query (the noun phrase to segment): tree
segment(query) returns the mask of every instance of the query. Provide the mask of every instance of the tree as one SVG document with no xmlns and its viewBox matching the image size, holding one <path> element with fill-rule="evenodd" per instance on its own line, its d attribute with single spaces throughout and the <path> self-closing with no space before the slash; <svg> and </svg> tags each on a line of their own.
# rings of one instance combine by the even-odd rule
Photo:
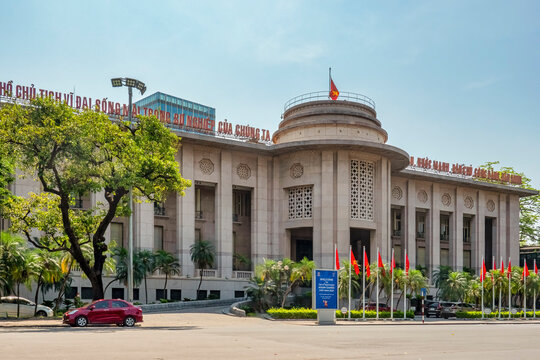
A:
<svg viewBox="0 0 540 360">
<path fill-rule="evenodd" d="M 540 245 L 540 194 L 519 198 L 520 204 L 520 245 L 531 244 L 535 244 Z M 498 170 L 494 169 L 494 165 L 500 165 L 499 161 L 492 162 L 488 162 L 480 167 L 486 169 L 486 170 L 499 171 L 499 173 L 504 173 L 521 176 L 522 180 L 522 184 L 518 187 L 539 192 L 539 189 L 535 189 L 531 184 L 531 179 L 526 176 L 522 173 L 515 170 L 511 167 L 502 167 Z M 493 183 L 499 183 L 499 181 L 484 179 L 480 179 L 480 180 Z"/>
<path fill-rule="evenodd" d="M 25 198 L 12 196 L 8 203 L 6 212 L 13 225 L 13 231 L 22 233 L 33 246 L 51 251 L 63 251 L 71 254 L 91 283 L 94 299 L 103 298 L 103 268 L 106 257 L 105 232 L 115 216 L 127 215 L 130 211 L 125 198 L 131 187 L 135 199 L 161 201 L 167 192 L 177 192 L 183 195 L 183 190 L 191 184 L 182 178 L 175 157 L 180 140 L 154 117 L 138 117 L 138 122 L 131 128 L 128 122 L 112 121 L 104 114 L 92 111 L 78 112 L 62 103 L 57 103 L 48 98 L 36 98 L 29 106 L 9 105 L 0 109 L 0 148 L 13 156 L 13 165 L 29 176 L 36 176 L 44 192 Z M 103 191 L 105 202 L 86 210 L 71 209 L 75 197 Z M 86 244 L 91 247 L 92 253 L 90 257 L 85 257 L 81 247 Z M 41 235 L 36 239 L 30 236 L 32 229 L 40 230 Z"/>
<path fill-rule="evenodd" d="M 145 303 L 148 303 L 147 280 L 147 276 L 149 273 L 153 273 L 155 267 L 154 264 L 154 254 L 149 250 L 138 250 L 134 255 L 134 259 L 137 258 L 137 260 L 134 260 L 134 263 L 137 262 L 141 268 L 144 280 L 145 288 Z"/>
<path fill-rule="evenodd" d="M 36 288 L 34 302 L 36 303 L 34 313 L 36 313 L 39 300 L 39 291 L 43 291 L 43 285 L 47 283 L 49 284 L 53 284 L 61 279 L 62 275 L 61 267 L 59 262 L 58 253 L 51 253 L 42 249 L 36 249 L 33 252 L 33 261 L 37 270 L 34 275 L 36 282 Z"/>
<path fill-rule="evenodd" d="M 176 275 L 180 275 L 181 271 L 181 267 L 174 255 L 166 251 L 162 250 L 158 250 L 155 254 L 155 270 L 157 270 L 164 274 L 165 274 L 165 282 L 163 292 L 166 298 L 167 290 L 167 281 L 169 276 Z"/>
<path fill-rule="evenodd" d="M 288 294 L 292 292 L 294 288 L 303 282 L 311 281 L 313 271 L 315 268 L 315 262 L 304 257 L 301 261 L 293 264 L 291 274 L 289 280 L 290 282 L 283 295 L 283 298 L 281 304 L 282 309 L 285 305 L 285 302 L 287 298 Z"/>
<path fill-rule="evenodd" d="M 338 272 L 338 290 L 339 298 L 342 299 L 348 298 L 349 288 L 349 277 L 352 276 L 350 280 L 351 284 L 351 294 L 359 290 L 361 285 L 359 283 L 359 277 L 354 271 L 350 271 L 350 261 L 344 260 L 340 269 Z"/>
<path fill-rule="evenodd" d="M 408 283 L 408 288 L 411 295 L 419 293 L 420 289 L 425 288 L 427 285 L 427 280 L 420 270 L 410 270 L 409 272 Z"/>
<path fill-rule="evenodd" d="M 441 297 L 442 299 L 449 300 L 450 294 L 447 280 L 448 280 L 449 276 L 453 269 L 449 266 L 440 265 L 438 270 L 433 271 L 433 281 L 434 285 L 437 289 L 437 297 Z"/>
<path fill-rule="evenodd" d="M 448 288 L 448 292 L 450 296 L 450 298 L 455 299 L 462 301 L 465 294 L 466 289 L 467 285 L 467 279 L 465 275 L 461 272 L 451 272 L 448 276 L 446 283 Z"/>
<path fill-rule="evenodd" d="M 17 278 L 15 273 L 18 267 L 24 266 L 24 253 L 26 250 L 22 239 L 9 233 L 2 232 L 0 235 L 0 290 L 2 294 L 11 294 L 15 292 Z"/>
<path fill-rule="evenodd" d="M 200 276 L 200 281 L 197 290 L 198 295 L 202 282 L 203 278 L 203 273 L 204 269 L 214 266 L 215 256 L 215 248 L 210 242 L 206 241 L 196 241 L 190 248 L 190 255 L 192 261 L 199 270 Z"/>
</svg>

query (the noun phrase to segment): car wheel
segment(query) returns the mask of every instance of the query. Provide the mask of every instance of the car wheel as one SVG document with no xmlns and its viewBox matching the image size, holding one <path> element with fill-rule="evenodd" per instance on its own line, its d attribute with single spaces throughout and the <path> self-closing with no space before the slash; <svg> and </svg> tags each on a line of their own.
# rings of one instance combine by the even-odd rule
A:
<svg viewBox="0 0 540 360">
<path fill-rule="evenodd" d="M 134 326 L 136 321 L 135 320 L 132 316 L 129 316 L 124 319 L 124 325 L 127 327 L 132 327 Z"/>
<path fill-rule="evenodd" d="M 84 316 L 80 316 L 76 318 L 76 325 L 79 327 L 85 327 L 88 323 L 88 321 L 86 317 Z"/>
<path fill-rule="evenodd" d="M 37 312 L 36 315 L 38 317 L 47 317 L 47 313 L 45 311 L 41 310 Z"/>
</svg>

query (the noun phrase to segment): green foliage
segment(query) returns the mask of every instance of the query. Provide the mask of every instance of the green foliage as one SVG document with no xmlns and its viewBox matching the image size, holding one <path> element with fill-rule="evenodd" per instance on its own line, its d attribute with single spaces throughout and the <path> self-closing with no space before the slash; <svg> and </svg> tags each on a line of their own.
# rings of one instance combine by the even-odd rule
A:
<svg viewBox="0 0 540 360">
<path fill-rule="evenodd" d="M 361 287 L 361 280 L 360 278 L 361 274 L 357 275 L 356 274 L 353 267 L 351 268 L 350 262 L 345 260 L 346 261 L 342 261 L 342 265 L 338 273 L 338 290 L 339 298 L 342 299 L 348 298 L 349 288 L 349 277 L 352 276 L 350 280 L 351 286 L 351 294 L 357 292 Z"/>
<path fill-rule="evenodd" d="M 203 270 L 213 266 L 215 261 L 215 248 L 213 244 L 207 241 L 196 241 L 190 248 L 190 255 L 192 261 L 199 270 L 200 274 L 200 281 L 197 289 L 197 293 L 199 291 L 202 283 L 203 277 Z"/>
<path fill-rule="evenodd" d="M 306 308 L 294 308 L 290 309 L 276 308 L 270 308 L 266 312 L 275 319 L 317 319 L 317 310 Z M 351 310 L 351 317 L 356 319 L 363 318 L 363 311 Z M 377 311 L 366 311 L 365 318 L 374 319 L 377 315 Z M 379 311 L 379 318 L 390 318 L 392 314 L 388 311 Z M 336 318 L 348 318 L 348 313 L 343 314 L 339 311 L 336 311 Z M 394 311 L 394 318 L 403 318 L 403 311 Z M 408 311 L 406 317 L 414 320 L 414 312 Z"/>
<path fill-rule="evenodd" d="M 540 194 L 524 197 L 519 198 L 520 204 L 520 241 L 521 245 L 530 244 L 540 245 Z M 517 171 L 511 167 L 501 167 L 497 170 L 493 165 L 500 165 L 499 161 L 492 161 L 480 166 L 481 167 L 488 170 L 498 171 L 502 173 L 505 173 L 522 176 L 522 183 L 519 187 L 530 190 L 539 191 L 539 189 L 535 189 L 531 184 L 531 179 L 526 176 L 522 173 Z M 498 183 L 497 181 L 486 179 L 478 179 L 482 181 Z"/>
<path fill-rule="evenodd" d="M 469 312 L 461 311 L 456 311 L 456 318 L 461 319 L 482 319 L 482 311 L 467 311 Z M 499 316 L 497 310 L 488 314 L 484 314 L 484 318 L 498 318 Z M 523 311 L 520 311 L 515 314 L 510 314 L 511 318 L 520 318 L 524 317 L 523 315 Z M 501 311 L 501 319 L 508 319 L 508 311 Z M 533 311 L 527 311 L 527 318 L 533 318 Z M 537 317 L 540 317 L 540 313 L 538 310 L 536 313 Z"/>
<path fill-rule="evenodd" d="M 69 252 L 91 282 L 95 299 L 103 297 L 102 275 L 107 251 L 104 234 L 114 217 L 129 214 L 126 197 L 131 187 L 136 200 L 162 201 L 166 192 L 177 192 L 181 194 L 191 183 L 182 178 L 175 158 L 179 139 L 154 117 L 140 117 L 132 129 L 127 123 L 110 121 L 107 115 L 92 111 L 77 112 L 63 103 L 57 103 L 48 98 L 38 98 L 29 106 L 10 105 L 0 109 L 0 149 L 11 157 L 13 168 L 20 169 L 26 177 L 37 177 L 44 192 L 26 198 L 10 196 L 4 209 L 4 213 L 12 223 L 12 230 L 25 236 L 34 246 L 51 251 Z M 94 193 L 104 191 L 105 202 L 84 210 L 72 208 L 75 197 Z M 34 229 L 39 230 L 39 237 L 35 238 L 31 235 Z M 85 245 L 90 248 L 90 254 L 85 254 L 82 249 Z"/>
</svg>

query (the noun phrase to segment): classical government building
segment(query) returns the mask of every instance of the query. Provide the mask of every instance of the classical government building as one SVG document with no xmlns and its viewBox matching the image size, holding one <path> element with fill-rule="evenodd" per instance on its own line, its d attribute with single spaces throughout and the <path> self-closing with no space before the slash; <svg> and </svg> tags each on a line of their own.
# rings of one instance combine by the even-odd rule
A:
<svg viewBox="0 0 540 360">
<path fill-rule="evenodd" d="M 342 259 L 347 259 L 350 244 L 358 260 L 364 245 L 372 262 L 379 248 L 384 261 L 388 262 L 394 249 L 398 266 L 403 263 L 406 250 L 412 267 L 424 268 L 430 275 L 442 265 L 448 265 L 456 270 L 471 269 L 478 274 L 483 256 L 489 269 L 492 265 L 492 259 L 519 262 L 519 199 L 536 193 L 509 184 L 519 183 L 520 179 L 459 165 L 411 157 L 408 153 L 387 143 L 388 136 L 377 116 L 374 102 L 365 96 L 349 93 L 341 94 L 337 101 L 329 100 L 327 91 L 296 97 L 286 104 L 278 130 L 272 134 L 266 130 L 216 121 L 214 109 L 160 93 L 154 94 L 136 103 L 138 113 L 156 115 L 182 139 L 177 156 L 183 178 L 192 179 L 192 187 L 187 189 L 183 197 L 170 193 L 164 203 L 137 203 L 134 213 L 134 239 L 137 249 L 163 249 L 176 254 L 182 267 L 182 275 L 169 280 L 167 297 L 176 299 L 197 297 L 198 273 L 190 259 L 189 247 L 198 240 L 210 240 L 216 247 L 216 262 L 214 268 L 205 270 L 202 288 L 205 293 L 225 298 L 241 297 L 256 265 L 267 259 L 289 258 L 300 261 L 304 256 L 314 260 L 319 268 L 333 268 L 335 244 Z M 109 237 L 127 246 L 128 222 L 127 218 L 117 218 L 110 227 Z M 164 276 L 156 274 L 149 284 L 149 302 L 161 298 Z M 77 277 L 73 285 L 84 298 L 91 298 L 88 281 Z M 17 180 L 12 189 L 18 195 L 27 194 L 34 185 L 27 180 Z M 105 296 L 124 297 L 127 293 L 121 284 L 114 283 Z M 80 198 L 80 208 L 99 202 L 99 193 Z M 506 180 L 507 184 L 488 182 L 479 178 Z"/>
</svg>

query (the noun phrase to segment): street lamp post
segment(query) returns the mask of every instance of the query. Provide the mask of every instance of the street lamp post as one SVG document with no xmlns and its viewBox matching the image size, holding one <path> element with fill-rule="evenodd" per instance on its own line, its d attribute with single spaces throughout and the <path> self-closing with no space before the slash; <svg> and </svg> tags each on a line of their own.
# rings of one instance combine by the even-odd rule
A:
<svg viewBox="0 0 540 360">
<path fill-rule="evenodd" d="M 129 233 L 128 246 L 128 301 L 133 303 L 133 288 L 134 284 L 133 269 L 133 199 L 132 188 L 130 185 L 129 194 L 129 205 L 130 211 L 128 235 Z M 129 102 L 128 103 L 128 119 L 131 128 L 132 125 L 132 88 L 135 87 L 141 92 L 142 96 L 146 90 L 145 84 L 135 79 L 129 78 L 113 78 L 111 81 L 113 87 L 120 87 L 124 86 L 128 87 Z"/>
</svg>

